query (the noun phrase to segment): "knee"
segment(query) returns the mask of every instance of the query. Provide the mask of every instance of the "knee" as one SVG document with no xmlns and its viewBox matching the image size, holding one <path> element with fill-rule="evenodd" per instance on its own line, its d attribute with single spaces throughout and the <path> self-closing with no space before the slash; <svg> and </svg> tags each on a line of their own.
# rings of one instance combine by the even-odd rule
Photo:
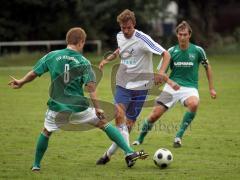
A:
<svg viewBox="0 0 240 180">
<path fill-rule="evenodd" d="M 128 119 L 126 123 L 126 124 L 128 128 L 128 129 L 130 133 L 135 123 L 135 121 L 131 120 Z"/>
<path fill-rule="evenodd" d="M 105 120 L 101 120 L 97 123 L 96 127 L 99 127 L 97 128 L 103 129 L 107 123 L 107 121 Z"/>
<path fill-rule="evenodd" d="M 190 103 L 189 101 L 188 107 L 190 111 L 195 112 L 196 112 L 199 104 L 198 101 L 191 101 Z"/>
<path fill-rule="evenodd" d="M 132 127 L 135 123 L 135 121 L 131 120 L 128 119 L 126 123 L 128 125 L 126 126 Z"/>
<path fill-rule="evenodd" d="M 125 113 L 122 111 L 117 111 L 115 117 L 116 125 L 119 125 L 125 122 Z"/>
<path fill-rule="evenodd" d="M 50 137 L 52 133 L 53 132 L 49 132 L 45 127 L 42 131 L 42 132 L 46 137 Z"/>
<path fill-rule="evenodd" d="M 162 109 L 157 107 L 155 108 L 154 109 L 151 113 L 149 117 L 148 116 L 149 121 L 153 123 L 159 119 L 166 110 L 167 109 L 162 108 Z"/>
<path fill-rule="evenodd" d="M 149 119 L 148 117 L 149 121 L 153 123 L 159 119 L 161 115 L 160 114 L 156 112 L 152 112 L 149 117 Z"/>
</svg>

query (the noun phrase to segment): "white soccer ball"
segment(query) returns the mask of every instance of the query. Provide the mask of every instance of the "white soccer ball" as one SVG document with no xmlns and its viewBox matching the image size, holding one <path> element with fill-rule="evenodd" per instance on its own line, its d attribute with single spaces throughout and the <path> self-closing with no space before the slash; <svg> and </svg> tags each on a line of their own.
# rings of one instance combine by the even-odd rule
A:
<svg viewBox="0 0 240 180">
<path fill-rule="evenodd" d="M 161 168 L 165 168 L 168 167 L 173 160 L 173 156 L 172 154 L 168 149 L 164 148 L 159 148 L 161 149 L 158 149 L 155 153 L 153 157 L 153 162 L 154 160 L 155 165 Z"/>
</svg>

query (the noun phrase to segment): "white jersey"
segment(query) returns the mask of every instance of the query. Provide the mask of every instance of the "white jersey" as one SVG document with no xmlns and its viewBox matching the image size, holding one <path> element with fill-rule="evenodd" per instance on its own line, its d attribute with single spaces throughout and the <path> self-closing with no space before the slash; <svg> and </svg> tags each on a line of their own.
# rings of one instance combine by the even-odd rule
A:
<svg viewBox="0 0 240 180">
<path fill-rule="evenodd" d="M 127 89 L 136 90 L 143 90 L 150 89 L 153 83 L 152 78 L 153 80 L 153 72 L 152 53 L 160 55 L 166 50 L 157 43 L 149 36 L 141 31 L 135 30 L 133 35 L 130 39 L 126 39 L 122 31 L 117 34 L 117 40 L 121 62 L 116 77 L 116 85 L 120 86 Z"/>
</svg>

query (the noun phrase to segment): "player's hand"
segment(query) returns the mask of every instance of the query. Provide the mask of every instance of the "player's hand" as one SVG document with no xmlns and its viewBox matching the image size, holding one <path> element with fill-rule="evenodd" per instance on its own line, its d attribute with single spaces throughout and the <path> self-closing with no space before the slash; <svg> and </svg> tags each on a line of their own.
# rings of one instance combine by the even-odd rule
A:
<svg viewBox="0 0 240 180">
<path fill-rule="evenodd" d="M 212 89 L 211 88 L 210 93 L 212 99 L 216 99 L 217 95 L 216 91 L 214 90 L 216 89 Z"/>
<path fill-rule="evenodd" d="M 11 88 L 16 89 L 17 89 L 21 88 L 23 84 L 22 83 L 21 81 L 14 78 L 15 77 L 10 76 L 11 80 L 12 79 L 8 84 Z"/>
<path fill-rule="evenodd" d="M 155 72 L 154 77 L 154 81 L 155 85 L 163 84 L 164 82 L 164 74 L 159 74 L 161 73 L 157 74 Z"/>
<path fill-rule="evenodd" d="M 100 120 L 105 119 L 104 112 L 102 109 L 95 108 L 97 109 L 95 109 L 96 115 Z"/>
<path fill-rule="evenodd" d="M 104 59 L 100 62 L 99 67 L 99 68 L 102 72 L 103 69 L 103 66 L 108 63 L 108 61 Z"/>
<path fill-rule="evenodd" d="M 167 82 L 168 85 L 170 86 L 176 91 L 180 89 L 180 85 L 172 80 L 170 79 L 168 79 Z"/>
</svg>

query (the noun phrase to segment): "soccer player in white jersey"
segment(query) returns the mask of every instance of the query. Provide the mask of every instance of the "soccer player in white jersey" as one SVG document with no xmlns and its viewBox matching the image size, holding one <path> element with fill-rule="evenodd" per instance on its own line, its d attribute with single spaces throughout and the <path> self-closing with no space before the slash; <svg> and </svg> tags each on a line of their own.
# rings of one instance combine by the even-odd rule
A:
<svg viewBox="0 0 240 180">
<path fill-rule="evenodd" d="M 166 84 L 161 94 L 156 100 L 156 104 L 154 108 L 148 118 L 144 121 L 142 129 L 138 138 L 133 144 L 138 145 L 142 143 L 149 130 L 153 127 L 154 122 L 156 122 L 167 110 L 175 105 L 178 101 L 187 108 L 187 112 L 183 116 L 182 122 L 178 131 L 176 134 L 173 145 L 175 147 L 181 147 L 182 138 L 185 131 L 190 124 L 193 120 L 196 114 L 199 103 L 198 82 L 198 78 L 199 64 L 201 63 L 205 68 L 208 81 L 209 89 L 211 97 L 214 99 L 216 98 L 216 92 L 214 88 L 211 67 L 208 61 L 204 50 L 200 47 L 189 42 L 192 32 L 190 25 L 185 21 L 183 21 L 177 26 L 176 31 L 176 35 L 178 39 L 178 44 L 172 47 L 168 50 L 171 56 L 170 65 L 171 72 L 169 78 L 178 83 L 181 87 L 178 91 L 174 91 Z"/>
<path fill-rule="evenodd" d="M 135 17 L 134 12 L 127 9 L 118 15 L 117 20 L 120 26 L 121 30 L 117 35 L 118 49 L 114 53 L 103 59 L 99 65 L 99 67 L 102 71 L 104 65 L 118 56 L 121 58 L 121 62 L 117 72 L 116 79 L 116 86 L 115 101 L 116 113 L 115 122 L 117 127 L 125 139 L 128 144 L 129 142 L 129 133 L 137 118 L 140 113 L 149 89 L 151 88 L 153 76 L 153 68 L 152 57 L 153 53 L 158 55 L 162 55 L 163 59 L 162 67 L 159 71 L 159 75 L 155 77 L 155 82 L 167 81 L 167 77 L 165 75 L 165 71 L 169 63 L 170 57 L 169 53 L 161 46 L 157 43 L 149 36 L 139 30 L 135 29 L 136 21 Z M 114 142 L 110 147 L 97 162 L 98 165 L 105 164 L 110 161 L 110 157 L 114 154 L 118 147 Z M 178 86 L 172 82 L 168 81 L 173 87 L 178 88 Z M 127 120 L 127 125 L 126 122 L 125 117 Z"/>
<path fill-rule="evenodd" d="M 52 82 L 49 101 L 48 102 L 48 109 L 46 113 L 43 131 L 41 133 L 38 139 L 36 148 L 35 159 L 32 167 L 32 171 L 40 171 L 40 163 L 48 147 L 48 143 L 51 133 L 62 128 L 58 122 L 58 118 L 68 122 L 74 121 L 75 124 L 78 123 L 83 126 L 87 124 L 93 126 L 97 127 L 103 130 L 111 140 L 118 144 L 125 153 L 125 158 L 128 168 L 134 165 L 137 159 L 143 159 L 147 157 L 147 154 L 142 151 L 138 152 L 134 152 L 132 148 L 128 145 L 122 136 L 116 128 L 106 121 L 103 113 L 98 104 L 95 88 L 95 75 L 92 69 L 91 64 L 81 53 L 85 43 L 86 35 L 85 31 L 82 28 L 79 27 L 75 28 L 71 28 L 66 35 L 67 48 L 50 52 L 39 60 L 32 70 L 26 74 L 23 78 L 19 80 L 14 78 L 9 84 L 13 89 L 19 89 L 25 84 L 33 81 L 36 77 L 40 76 L 46 72 L 50 72 L 51 82 Z M 89 101 L 84 97 L 83 87 L 85 85 L 95 108 L 89 107 Z"/>
</svg>

